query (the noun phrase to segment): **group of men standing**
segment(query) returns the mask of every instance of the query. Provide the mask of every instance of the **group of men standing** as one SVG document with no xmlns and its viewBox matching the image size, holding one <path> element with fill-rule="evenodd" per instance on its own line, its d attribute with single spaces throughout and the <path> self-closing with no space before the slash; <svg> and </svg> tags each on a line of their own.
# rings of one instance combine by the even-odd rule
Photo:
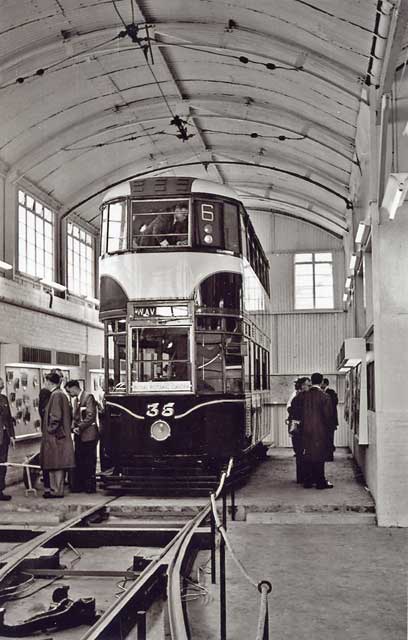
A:
<svg viewBox="0 0 408 640">
<path fill-rule="evenodd" d="M 288 403 L 288 408 L 290 431 L 297 464 L 297 482 L 302 483 L 305 488 L 327 489 L 334 487 L 325 477 L 325 462 L 333 460 L 334 444 L 334 433 L 338 425 L 337 408 L 338 399 L 336 392 L 328 387 L 329 381 L 319 373 L 313 373 L 310 379 L 305 377 L 296 381 L 297 388 L 295 393 Z M 291 433 L 292 424 L 296 426 Z"/>
<path fill-rule="evenodd" d="M 92 493 L 96 492 L 96 453 L 98 438 L 97 413 L 97 404 L 93 395 L 81 389 L 80 384 L 77 380 L 69 380 L 62 391 L 61 385 L 63 377 L 61 370 L 54 370 L 46 376 L 46 387 L 40 391 L 39 410 L 42 421 L 42 436 L 40 454 L 40 463 L 43 471 L 44 481 L 44 498 L 63 498 L 66 472 L 70 472 L 71 491 Z M 71 433 L 75 436 L 73 442 Z"/>
</svg>

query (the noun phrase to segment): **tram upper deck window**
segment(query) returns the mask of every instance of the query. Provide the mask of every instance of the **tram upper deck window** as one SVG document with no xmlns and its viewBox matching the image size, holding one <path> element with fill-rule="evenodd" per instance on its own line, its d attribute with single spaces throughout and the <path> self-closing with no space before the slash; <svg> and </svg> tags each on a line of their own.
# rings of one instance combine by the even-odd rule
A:
<svg viewBox="0 0 408 640">
<path fill-rule="evenodd" d="M 132 201 L 132 248 L 155 247 L 180 247 L 190 245 L 189 220 L 189 201 L 186 199 L 169 199 L 165 200 L 136 200 Z"/>
<path fill-rule="evenodd" d="M 108 253 L 113 253 L 127 250 L 127 212 L 126 201 L 118 201 L 104 205 L 102 212 L 101 247 L 101 255 Z"/>
<path fill-rule="evenodd" d="M 151 390 L 150 391 L 170 389 L 174 390 L 187 391 L 191 390 L 191 370 L 189 354 L 189 335 L 190 329 L 186 327 L 134 327 L 132 333 L 131 392 Z"/>
</svg>

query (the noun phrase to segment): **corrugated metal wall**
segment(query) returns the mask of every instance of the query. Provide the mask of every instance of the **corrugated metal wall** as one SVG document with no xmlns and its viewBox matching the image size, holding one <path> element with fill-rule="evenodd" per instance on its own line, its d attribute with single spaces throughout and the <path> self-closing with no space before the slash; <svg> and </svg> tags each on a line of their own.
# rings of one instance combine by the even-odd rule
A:
<svg viewBox="0 0 408 640">
<path fill-rule="evenodd" d="M 343 310 L 342 298 L 344 287 L 344 254 L 342 241 L 322 230 L 309 224 L 272 213 L 251 212 L 251 219 L 260 238 L 270 263 L 272 313 L 269 320 L 269 327 L 272 343 L 271 372 L 274 378 L 281 376 L 285 387 L 288 381 L 283 376 L 293 376 L 293 380 L 300 375 L 319 371 L 330 378 L 332 388 L 338 389 L 340 401 L 339 410 L 340 425 L 336 435 L 336 446 L 347 446 L 349 442 L 349 433 L 343 419 L 342 388 L 340 377 L 336 375 L 336 357 L 345 338 L 349 335 L 350 329 L 347 315 Z M 333 256 L 334 310 L 325 312 L 311 311 L 299 312 L 294 309 L 294 253 L 329 250 Z M 291 443 L 285 422 L 287 413 L 283 398 L 278 398 L 273 405 L 271 413 L 271 435 L 276 446 L 290 447 Z"/>
<path fill-rule="evenodd" d="M 272 373 L 289 373 L 309 371 L 333 372 L 336 368 L 336 357 L 344 339 L 344 313 L 318 313 L 280 314 L 271 316 L 271 334 L 274 338 L 273 342 Z"/>
</svg>

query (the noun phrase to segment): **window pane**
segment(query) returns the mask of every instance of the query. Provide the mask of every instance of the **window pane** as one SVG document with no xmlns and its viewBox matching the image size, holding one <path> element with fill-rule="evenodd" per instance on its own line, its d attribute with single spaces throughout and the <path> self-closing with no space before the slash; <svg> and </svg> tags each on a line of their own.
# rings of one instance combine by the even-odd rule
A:
<svg viewBox="0 0 408 640">
<path fill-rule="evenodd" d="M 315 273 L 320 275 L 321 274 L 327 274 L 331 275 L 332 273 L 332 264 L 330 263 L 317 263 L 315 266 Z"/>
<path fill-rule="evenodd" d="M 88 296 L 94 296 L 93 272 L 94 268 L 94 253 L 93 246 L 87 244 L 90 235 L 74 223 L 67 224 L 67 252 L 68 274 L 68 286 L 69 290 L 76 294 Z"/>
<path fill-rule="evenodd" d="M 313 265 L 311 264 L 296 264 L 295 267 L 295 271 L 297 275 L 308 275 L 312 276 L 313 272 Z"/>
<path fill-rule="evenodd" d="M 19 258 L 18 262 L 19 266 L 19 270 L 33 276 L 44 277 L 45 273 L 45 267 L 48 263 L 51 272 L 46 276 L 53 280 L 53 212 L 45 208 L 43 204 L 19 189 L 18 200 L 19 198 L 19 225 L 18 229 L 19 243 Z M 45 223 L 44 215 L 48 216 L 49 221 Z M 46 258 L 47 252 L 50 255 Z"/>
<path fill-rule="evenodd" d="M 240 230 L 238 212 L 238 206 L 226 203 L 224 205 L 224 233 L 225 249 L 232 251 L 235 253 L 239 253 L 239 240 Z"/>
<path fill-rule="evenodd" d="M 132 331 L 132 357 L 131 390 L 135 391 L 143 389 L 147 385 L 153 389 L 155 385 L 160 385 L 160 389 L 165 388 L 176 388 L 181 382 L 186 389 L 191 387 L 191 377 L 189 357 L 189 329 L 172 327 L 137 328 Z"/>
<path fill-rule="evenodd" d="M 295 309 L 314 309 L 333 308 L 333 285 L 332 262 L 332 253 L 320 253 L 311 254 L 295 254 Z M 313 258 L 310 264 L 302 264 L 309 257 Z"/>
<path fill-rule="evenodd" d="M 332 254 L 330 253 L 316 253 L 315 256 L 315 261 L 318 262 L 332 262 Z"/>
<path fill-rule="evenodd" d="M 316 308 L 321 308 L 319 309 L 325 308 L 329 309 L 333 308 L 333 299 L 332 297 L 328 298 L 322 298 L 316 298 Z"/>
<path fill-rule="evenodd" d="M 138 201 L 132 201 L 132 248 L 145 247 L 156 247 L 183 246 L 188 245 L 189 239 L 189 202 L 185 199 L 181 200 L 169 199 L 168 200 Z"/>
<path fill-rule="evenodd" d="M 312 254 L 310 253 L 306 253 L 302 254 L 295 254 L 295 261 L 296 263 L 303 262 L 312 262 Z"/>
<path fill-rule="evenodd" d="M 109 205 L 108 244 L 108 252 L 112 252 L 126 250 L 127 246 L 127 211 L 125 202 L 120 202 Z"/>
</svg>

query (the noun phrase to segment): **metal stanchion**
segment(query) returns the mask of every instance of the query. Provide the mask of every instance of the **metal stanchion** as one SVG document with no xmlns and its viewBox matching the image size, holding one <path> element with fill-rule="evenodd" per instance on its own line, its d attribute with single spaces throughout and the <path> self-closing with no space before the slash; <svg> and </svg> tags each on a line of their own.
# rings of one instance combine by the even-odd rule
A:
<svg viewBox="0 0 408 640">
<path fill-rule="evenodd" d="M 137 640 L 146 640 L 146 611 L 138 611 L 137 614 Z"/>
<path fill-rule="evenodd" d="M 216 531 L 215 520 L 214 515 L 211 509 L 210 523 L 211 539 L 211 580 L 212 584 L 216 584 Z"/>
<path fill-rule="evenodd" d="M 226 640 L 226 589 L 225 544 L 223 536 L 221 534 L 220 545 L 220 636 L 221 640 Z M 223 502 L 222 507 L 222 527 L 226 532 L 227 520 L 227 504 L 225 492 L 223 492 L 222 499 Z"/>
<path fill-rule="evenodd" d="M 231 489 L 231 517 L 232 521 L 235 521 L 236 510 L 235 499 L 235 490 L 233 489 Z"/>
</svg>

